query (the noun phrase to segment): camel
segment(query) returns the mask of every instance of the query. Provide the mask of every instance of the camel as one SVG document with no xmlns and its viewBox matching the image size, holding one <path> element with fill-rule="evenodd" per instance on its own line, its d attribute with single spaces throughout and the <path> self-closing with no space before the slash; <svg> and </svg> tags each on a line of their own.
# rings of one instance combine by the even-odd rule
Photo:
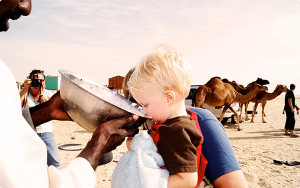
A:
<svg viewBox="0 0 300 188">
<path fill-rule="evenodd" d="M 255 83 L 259 84 L 260 85 L 266 85 L 270 83 L 268 80 L 265 80 L 261 78 L 257 78 L 257 80 L 250 83 L 249 83 L 245 89 L 249 90 L 253 85 Z M 246 116 L 245 121 L 248 121 L 249 119 L 247 114 L 247 110 L 246 107 L 247 103 L 241 103 L 239 104 L 240 108 L 240 114 L 239 118 L 242 119 L 242 112 L 243 104 L 245 104 L 245 112 Z M 242 95 L 243 94 L 244 94 L 248 92 L 249 91 L 240 91 Z M 240 87 L 244 87 L 245 86 L 239 85 Z M 266 91 L 268 90 L 267 88 Z"/>
<path fill-rule="evenodd" d="M 256 112 L 258 104 L 261 103 L 262 103 L 262 121 L 263 123 L 267 123 L 264 119 L 265 114 L 264 111 L 265 106 L 267 102 L 267 101 L 275 99 L 278 96 L 283 92 L 287 92 L 288 90 L 288 88 L 286 86 L 282 85 L 277 85 L 275 89 L 272 93 L 268 93 L 267 91 L 261 91 L 257 93 L 255 97 L 248 102 L 245 107 L 246 111 L 247 112 L 248 105 L 250 102 L 254 102 L 255 104 L 253 108 L 252 117 L 251 121 L 249 122 L 253 123 L 254 121 L 254 116 Z M 246 112 L 246 116 L 248 119 L 247 114 L 247 113 Z"/>
<path fill-rule="evenodd" d="M 257 78 L 256 82 L 255 80 L 254 83 L 258 83 L 260 85 L 265 85 L 269 84 L 269 81 L 268 80 L 260 79 L 262 78 Z M 252 83 L 253 83 L 253 82 L 252 81 Z"/>
<path fill-rule="evenodd" d="M 234 113 L 237 119 L 237 124 L 238 130 L 242 130 L 239 125 L 239 119 L 238 115 L 230 105 L 234 102 L 244 103 L 248 101 L 253 98 L 253 97 L 258 91 L 262 91 L 266 89 L 266 87 L 265 86 L 261 86 L 257 84 L 250 90 L 248 94 L 244 95 L 241 94 L 236 91 L 230 84 L 226 83 L 223 82 L 220 77 L 213 77 L 204 85 L 199 86 L 199 87 L 194 94 L 193 100 L 195 105 L 195 107 L 201 107 L 205 103 L 211 106 L 224 106 L 222 113 L 220 117 L 221 122 L 225 113 L 228 108 Z"/>
<path fill-rule="evenodd" d="M 263 80 L 259 78 L 257 79 L 259 80 L 249 83 L 246 88 L 242 85 L 237 84 L 235 81 L 230 82 L 229 80 L 225 79 L 221 80 L 225 83 L 228 83 L 233 86 L 235 90 L 241 94 L 246 95 L 252 88 L 255 84 L 257 82 L 263 83 L 258 79 Z M 241 110 L 240 113 L 239 118 L 240 122 L 244 122 L 242 120 L 242 108 L 244 103 L 239 103 L 239 106 Z M 246 114 L 246 119 L 245 119 L 246 121 L 250 119 L 248 117 Z M 245 113 L 247 114 L 246 107 L 245 109 Z M 247 103 L 246 101 L 245 105 L 245 107 Z M 265 82 L 266 83 L 269 81 Z M 268 90 L 267 88 L 266 90 Z"/>
</svg>

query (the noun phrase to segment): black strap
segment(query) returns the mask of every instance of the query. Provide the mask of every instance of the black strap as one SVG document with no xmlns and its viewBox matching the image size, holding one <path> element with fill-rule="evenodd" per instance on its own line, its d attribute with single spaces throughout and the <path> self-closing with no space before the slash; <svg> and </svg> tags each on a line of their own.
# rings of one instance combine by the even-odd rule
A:
<svg viewBox="0 0 300 188">
<path fill-rule="evenodd" d="M 27 103 L 28 93 L 29 95 L 29 88 L 28 91 L 26 95 L 25 94 L 25 98 L 22 105 L 22 109 L 24 109 Z"/>
</svg>

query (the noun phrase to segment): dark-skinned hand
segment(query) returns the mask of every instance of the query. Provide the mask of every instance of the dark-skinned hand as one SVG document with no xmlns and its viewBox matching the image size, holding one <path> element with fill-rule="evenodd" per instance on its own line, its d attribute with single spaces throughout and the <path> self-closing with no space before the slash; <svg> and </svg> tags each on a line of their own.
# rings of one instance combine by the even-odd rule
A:
<svg viewBox="0 0 300 188">
<path fill-rule="evenodd" d="M 43 123 L 47 122 L 51 120 L 57 120 L 72 121 L 72 120 L 68 115 L 63 107 L 60 94 L 60 91 L 59 91 L 51 97 L 48 101 L 39 105 L 33 107 L 29 109 L 33 123 L 35 127 Z"/>
<path fill-rule="evenodd" d="M 46 101 L 49 103 L 49 107 L 50 115 L 52 120 L 57 120 L 72 121 L 72 120 L 66 112 L 62 104 L 61 95 L 60 97 L 60 92 L 59 90 L 56 94 L 51 97 L 49 101 Z"/>
<path fill-rule="evenodd" d="M 113 120 L 106 122 L 99 126 L 93 134 L 91 139 L 83 150 L 78 156 L 78 157 L 82 157 L 86 159 L 90 163 L 94 170 L 95 170 L 99 163 L 100 158 L 106 153 L 114 149 L 118 146 L 124 141 L 125 137 L 132 137 L 136 134 L 138 133 L 138 129 L 128 129 L 122 128 L 123 126 L 131 123 L 137 120 L 139 116 L 135 115 L 131 115 L 122 118 Z"/>
</svg>

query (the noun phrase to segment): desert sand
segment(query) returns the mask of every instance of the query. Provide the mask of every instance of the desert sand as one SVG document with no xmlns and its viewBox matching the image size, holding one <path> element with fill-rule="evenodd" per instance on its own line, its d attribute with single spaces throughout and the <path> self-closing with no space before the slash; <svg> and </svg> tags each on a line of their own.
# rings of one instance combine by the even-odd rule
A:
<svg viewBox="0 0 300 188">
<path fill-rule="evenodd" d="M 284 135 L 284 126 L 286 117 L 282 114 L 284 103 L 284 93 L 282 95 L 268 102 L 265 108 L 266 118 L 267 123 L 262 123 L 261 106 L 258 106 L 258 112 L 255 116 L 254 123 L 247 121 L 241 123 L 242 131 L 237 131 L 236 125 L 229 122 L 224 125 L 225 129 L 250 188 L 262 187 L 271 188 L 277 188 L 281 187 L 292 188 L 296 188 L 300 187 L 300 165 L 294 166 L 290 166 L 283 164 L 277 164 L 272 161 L 275 159 L 286 161 L 300 161 L 300 138 L 294 138 Z M 73 143 L 85 145 L 93 135 L 73 122 L 66 122 L 54 121 L 53 123 L 56 142 L 58 146 L 65 144 L 69 144 Z M 110 187 L 112 173 L 119 160 L 127 150 L 124 142 L 123 144 L 113 151 L 113 160 L 109 163 L 98 167 L 96 171 L 97 181 L 96 188 L 106 188 Z M 81 151 L 71 151 L 59 150 L 60 159 L 62 163 L 74 159 Z M 300 115 L 296 115 L 296 122 L 295 133 L 300 135 Z M 296 95 L 296 103 L 300 104 L 300 97 Z M 247 110 L 252 110 L 253 104 L 252 102 Z M 245 119 L 244 113 L 241 118 Z"/>
</svg>

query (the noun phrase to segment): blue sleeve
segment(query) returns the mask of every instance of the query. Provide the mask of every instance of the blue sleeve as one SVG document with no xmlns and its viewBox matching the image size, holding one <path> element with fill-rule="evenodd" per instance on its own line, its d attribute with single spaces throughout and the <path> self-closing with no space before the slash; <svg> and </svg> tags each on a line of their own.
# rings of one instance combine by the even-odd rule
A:
<svg viewBox="0 0 300 188">
<path fill-rule="evenodd" d="M 193 111 L 197 114 L 198 121 L 204 138 L 202 149 L 203 154 L 208 162 L 205 172 L 206 177 L 212 182 L 213 182 L 218 178 L 223 175 L 232 171 L 241 170 L 241 168 L 236 157 L 228 137 L 223 126 L 215 117 L 215 116 L 208 111 L 204 109 L 187 106 L 187 108 Z"/>
</svg>

